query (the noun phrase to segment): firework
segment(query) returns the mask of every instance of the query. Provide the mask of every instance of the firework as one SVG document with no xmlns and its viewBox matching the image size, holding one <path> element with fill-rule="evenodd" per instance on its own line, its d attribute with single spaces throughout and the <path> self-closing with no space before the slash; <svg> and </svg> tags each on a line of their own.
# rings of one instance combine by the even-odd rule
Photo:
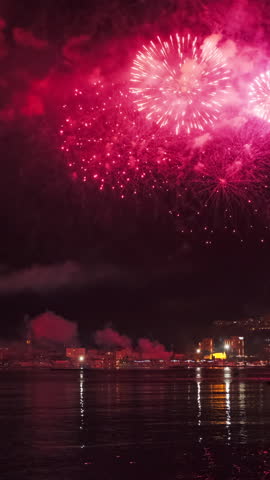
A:
<svg viewBox="0 0 270 480">
<path fill-rule="evenodd" d="M 251 84 L 249 88 L 249 95 L 251 108 L 254 114 L 258 117 L 270 123 L 270 71 L 265 72 L 267 73 L 263 73 L 256 77 L 255 80 Z"/>
<path fill-rule="evenodd" d="M 223 56 L 220 51 L 208 40 L 199 47 L 197 38 L 190 35 L 182 36 L 176 35 L 171 35 L 167 41 L 162 41 L 159 36 L 147 46 L 137 53 L 131 71 L 131 92 L 134 96 L 134 101 L 139 111 L 144 111 L 147 119 L 151 120 L 161 127 L 167 126 L 173 130 L 177 136 L 180 131 L 190 133 L 195 130 L 203 130 L 207 127 L 212 126 L 217 119 L 229 88 L 229 71 Z"/>
<path fill-rule="evenodd" d="M 270 154 L 269 125 L 260 120 L 253 120 L 248 122 L 236 132 L 228 130 L 224 136 L 208 141 L 200 151 L 195 151 L 194 156 L 186 165 L 182 183 L 186 186 L 180 190 L 176 189 L 175 196 L 169 211 L 176 223 L 178 231 L 182 234 L 205 239 L 206 245 L 211 245 L 214 239 L 225 233 L 235 236 L 242 242 L 248 237 L 259 238 L 260 243 L 269 230 L 269 211 L 270 173 L 269 158 Z"/>
<path fill-rule="evenodd" d="M 106 87 L 100 82 L 89 87 L 84 91 L 76 89 L 68 103 L 62 106 L 64 121 L 60 128 L 61 150 L 64 152 L 68 167 L 73 177 L 84 182 L 95 183 L 101 191 L 107 188 L 117 191 L 123 198 L 128 192 L 135 195 L 142 190 L 147 190 L 148 193 L 157 189 L 167 187 L 168 183 L 167 172 L 171 169 L 175 172 L 180 169 L 181 162 L 179 162 L 180 154 L 184 150 L 175 146 L 175 138 L 172 142 L 168 136 L 161 135 L 159 129 L 148 124 L 134 108 L 128 99 L 128 94 L 123 87 L 112 85 Z"/>
<path fill-rule="evenodd" d="M 194 163 L 192 183 L 198 196 L 201 200 L 204 207 L 211 210 L 220 219 L 222 215 L 225 221 L 234 221 L 236 217 L 240 218 L 244 212 L 244 218 L 247 212 L 257 214 L 269 191 L 270 170 L 268 166 L 268 160 L 270 152 L 270 144 L 267 133 L 260 131 L 260 126 L 251 123 L 244 126 L 238 133 L 211 143 L 200 154 Z"/>
</svg>

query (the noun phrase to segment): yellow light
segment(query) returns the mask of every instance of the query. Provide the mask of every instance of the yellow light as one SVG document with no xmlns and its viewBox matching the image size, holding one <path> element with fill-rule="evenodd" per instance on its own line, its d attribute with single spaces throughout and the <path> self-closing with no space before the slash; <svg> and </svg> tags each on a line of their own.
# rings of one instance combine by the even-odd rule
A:
<svg viewBox="0 0 270 480">
<path fill-rule="evenodd" d="M 225 360 L 227 357 L 225 352 L 220 352 L 216 353 L 213 353 L 212 355 L 214 359 L 216 359 Z"/>
<path fill-rule="evenodd" d="M 201 353 L 201 351 L 202 350 L 198 349 L 196 351 L 197 354 Z"/>
</svg>

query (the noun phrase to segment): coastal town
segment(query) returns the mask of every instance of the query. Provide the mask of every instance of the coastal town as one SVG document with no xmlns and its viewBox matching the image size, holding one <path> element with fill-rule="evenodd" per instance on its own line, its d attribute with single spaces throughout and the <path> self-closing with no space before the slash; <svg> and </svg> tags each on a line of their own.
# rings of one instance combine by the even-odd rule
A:
<svg viewBox="0 0 270 480">
<path fill-rule="evenodd" d="M 36 341 L 29 329 L 25 339 L 20 342 L 11 343 L 0 347 L 0 369 L 44 368 L 55 369 L 86 369 L 105 370 L 166 369 L 185 368 L 195 366 L 213 367 L 232 366 L 265 366 L 270 364 L 270 320 L 262 318 L 231 322 L 215 322 L 213 328 L 219 329 L 219 336 L 205 337 L 194 343 L 192 350 L 182 353 L 174 350 L 168 351 L 158 342 L 151 342 L 147 339 L 140 339 L 139 346 L 134 348 L 127 342 L 127 346 L 120 345 L 121 339 L 126 338 L 110 328 L 99 331 L 99 335 L 110 338 L 111 345 L 100 345 L 96 348 L 89 348 L 79 345 L 66 345 L 54 343 L 44 343 Z M 225 335 L 225 332 L 235 332 L 243 331 L 242 335 Z M 114 340 L 113 338 L 120 339 L 118 343 Z"/>
</svg>

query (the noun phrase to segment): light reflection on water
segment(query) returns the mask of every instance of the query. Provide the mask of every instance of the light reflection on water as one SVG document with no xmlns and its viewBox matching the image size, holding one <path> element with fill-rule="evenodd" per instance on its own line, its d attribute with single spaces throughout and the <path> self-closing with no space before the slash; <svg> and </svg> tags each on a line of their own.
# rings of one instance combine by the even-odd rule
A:
<svg viewBox="0 0 270 480">
<path fill-rule="evenodd" d="M 198 413 L 198 417 L 197 415 L 198 421 L 198 426 L 202 425 L 201 424 L 201 413 L 202 409 L 201 398 L 201 367 L 197 367 L 196 369 L 196 373 L 197 391 L 197 395 Z"/>
<path fill-rule="evenodd" d="M 240 431 L 239 431 L 241 439 L 242 442 L 246 442 L 247 438 L 246 425 L 247 421 L 246 414 L 246 384 L 243 382 L 239 382 L 238 386 L 239 388 L 239 392 L 238 396 L 239 402 L 239 419 Z"/>
<path fill-rule="evenodd" d="M 231 423 L 231 406 L 230 391 L 231 375 L 231 371 L 230 367 L 225 367 L 224 370 L 224 375 L 225 389 L 226 395 L 225 397 L 226 401 L 225 406 L 226 404 L 226 420 L 227 436 L 227 440 L 229 444 L 231 440 L 231 427 L 230 429 Z"/>
<path fill-rule="evenodd" d="M 19 472 L 21 479 L 31 463 L 31 472 L 24 476 L 28 479 L 67 479 L 87 478 L 102 480 L 106 478 L 120 479 L 144 477 L 147 471 L 152 473 L 146 477 L 165 480 L 178 479 L 267 479 L 270 463 L 268 447 L 270 443 L 270 386 L 263 379 L 261 371 L 258 379 L 254 370 L 251 374 L 228 368 L 213 371 L 198 367 L 187 371 L 156 372 L 91 372 L 83 370 L 64 372 L 10 372 L 2 374 L 0 386 L 0 409 L 5 437 L 0 437 L 0 464 L 9 463 L 9 472 L 0 478 L 15 478 Z M 91 471 L 84 470 L 91 467 Z"/>
<path fill-rule="evenodd" d="M 80 429 L 83 430 L 84 424 L 84 385 L 84 371 L 82 368 L 80 371 L 80 387 L 79 385 L 80 393 Z"/>
<path fill-rule="evenodd" d="M 201 392 L 203 379 L 201 370 L 201 367 L 197 367 L 196 370 L 197 400 L 197 424 L 200 428 L 202 424 L 202 417 L 204 418 L 203 423 L 205 425 L 210 422 L 214 424 L 226 424 L 226 437 L 225 441 L 229 444 L 231 440 L 231 383 L 232 379 L 231 370 L 229 367 L 224 368 L 223 373 L 223 383 L 203 385 L 204 401 L 203 407 L 202 404 Z M 214 413 L 212 419 L 208 413 L 210 405 Z M 201 441 L 203 437 L 199 436 L 199 441 Z M 202 411 L 205 407 L 206 412 Z"/>
</svg>

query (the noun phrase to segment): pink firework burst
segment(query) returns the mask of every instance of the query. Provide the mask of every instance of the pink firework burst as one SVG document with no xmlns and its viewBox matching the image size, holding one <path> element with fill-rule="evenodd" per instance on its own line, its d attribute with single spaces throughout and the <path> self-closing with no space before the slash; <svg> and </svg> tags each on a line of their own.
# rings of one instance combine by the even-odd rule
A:
<svg viewBox="0 0 270 480">
<path fill-rule="evenodd" d="M 122 198 L 128 193 L 136 195 L 140 191 L 144 190 L 149 194 L 157 189 L 167 188 L 169 181 L 167 177 L 168 169 L 175 172 L 181 169 L 180 154 L 184 150 L 175 146 L 175 138 L 173 143 L 168 136 L 161 135 L 159 129 L 148 124 L 138 111 L 131 106 L 125 88 L 113 85 L 105 86 L 99 82 L 84 90 L 76 89 L 69 102 L 62 106 L 64 120 L 59 132 L 61 140 L 61 149 L 64 153 L 69 168 L 73 178 L 86 182 L 96 183 L 100 191 L 109 188 L 118 192 Z"/>
<path fill-rule="evenodd" d="M 270 123 L 270 71 L 266 71 L 268 72 L 263 73 L 256 77 L 254 81 L 250 85 L 248 94 L 249 94 L 251 108 L 254 114 L 258 117 Z"/>
<path fill-rule="evenodd" d="M 268 164 L 268 160 L 270 152 L 270 143 L 266 132 L 260 131 L 261 125 L 256 125 L 249 123 L 235 135 L 221 139 L 213 145 L 212 141 L 199 156 L 194 166 L 192 183 L 198 196 L 201 200 L 203 207 L 212 209 L 213 213 L 220 218 L 221 212 L 226 220 L 233 219 L 249 212 L 253 214 L 264 213 L 261 209 L 269 190 L 270 170 Z"/>
<path fill-rule="evenodd" d="M 262 121 L 252 119 L 236 132 L 228 131 L 226 136 L 208 142 L 200 153 L 196 153 L 193 159 L 186 166 L 186 170 L 182 184 L 186 186 L 183 190 L 176 189 L 175 197 L 169 211 L 176 224 L 178 230 L 181 234 L 197 238 L 207 245 L 211 245 L 215 239 L 223 238 L 224 234 L 235 237 L 242 242 L 251 238 L 263 244 L 265 236 L 269 237 L 269 219 L 270 167 L 269 162 L 270 152 L 269 125 Z"/>
<path fill-rule="evenodd" d="M 177 34 L 170 36 L 168 40 L 162 41 L 159 36 L 147 46 L 143 46 L 142 50 L 137 53 L 131 71 L 131 85 L 130 90 L 134 97 L 134 101 L 139 111 L 144 111 L 147 118 L 162 127 L 167 126 L 177 134 L 181 131 L 189 133 L 194 130 L 203 130 L 207 127 L 212 126 L 217 119 L 229 89 L 230 83 L 229 71 L 222 53 L 211 41 L 206 41 L 199 47 L 197 38 L 190 35 L 182 36 Z"/>
</svg>

